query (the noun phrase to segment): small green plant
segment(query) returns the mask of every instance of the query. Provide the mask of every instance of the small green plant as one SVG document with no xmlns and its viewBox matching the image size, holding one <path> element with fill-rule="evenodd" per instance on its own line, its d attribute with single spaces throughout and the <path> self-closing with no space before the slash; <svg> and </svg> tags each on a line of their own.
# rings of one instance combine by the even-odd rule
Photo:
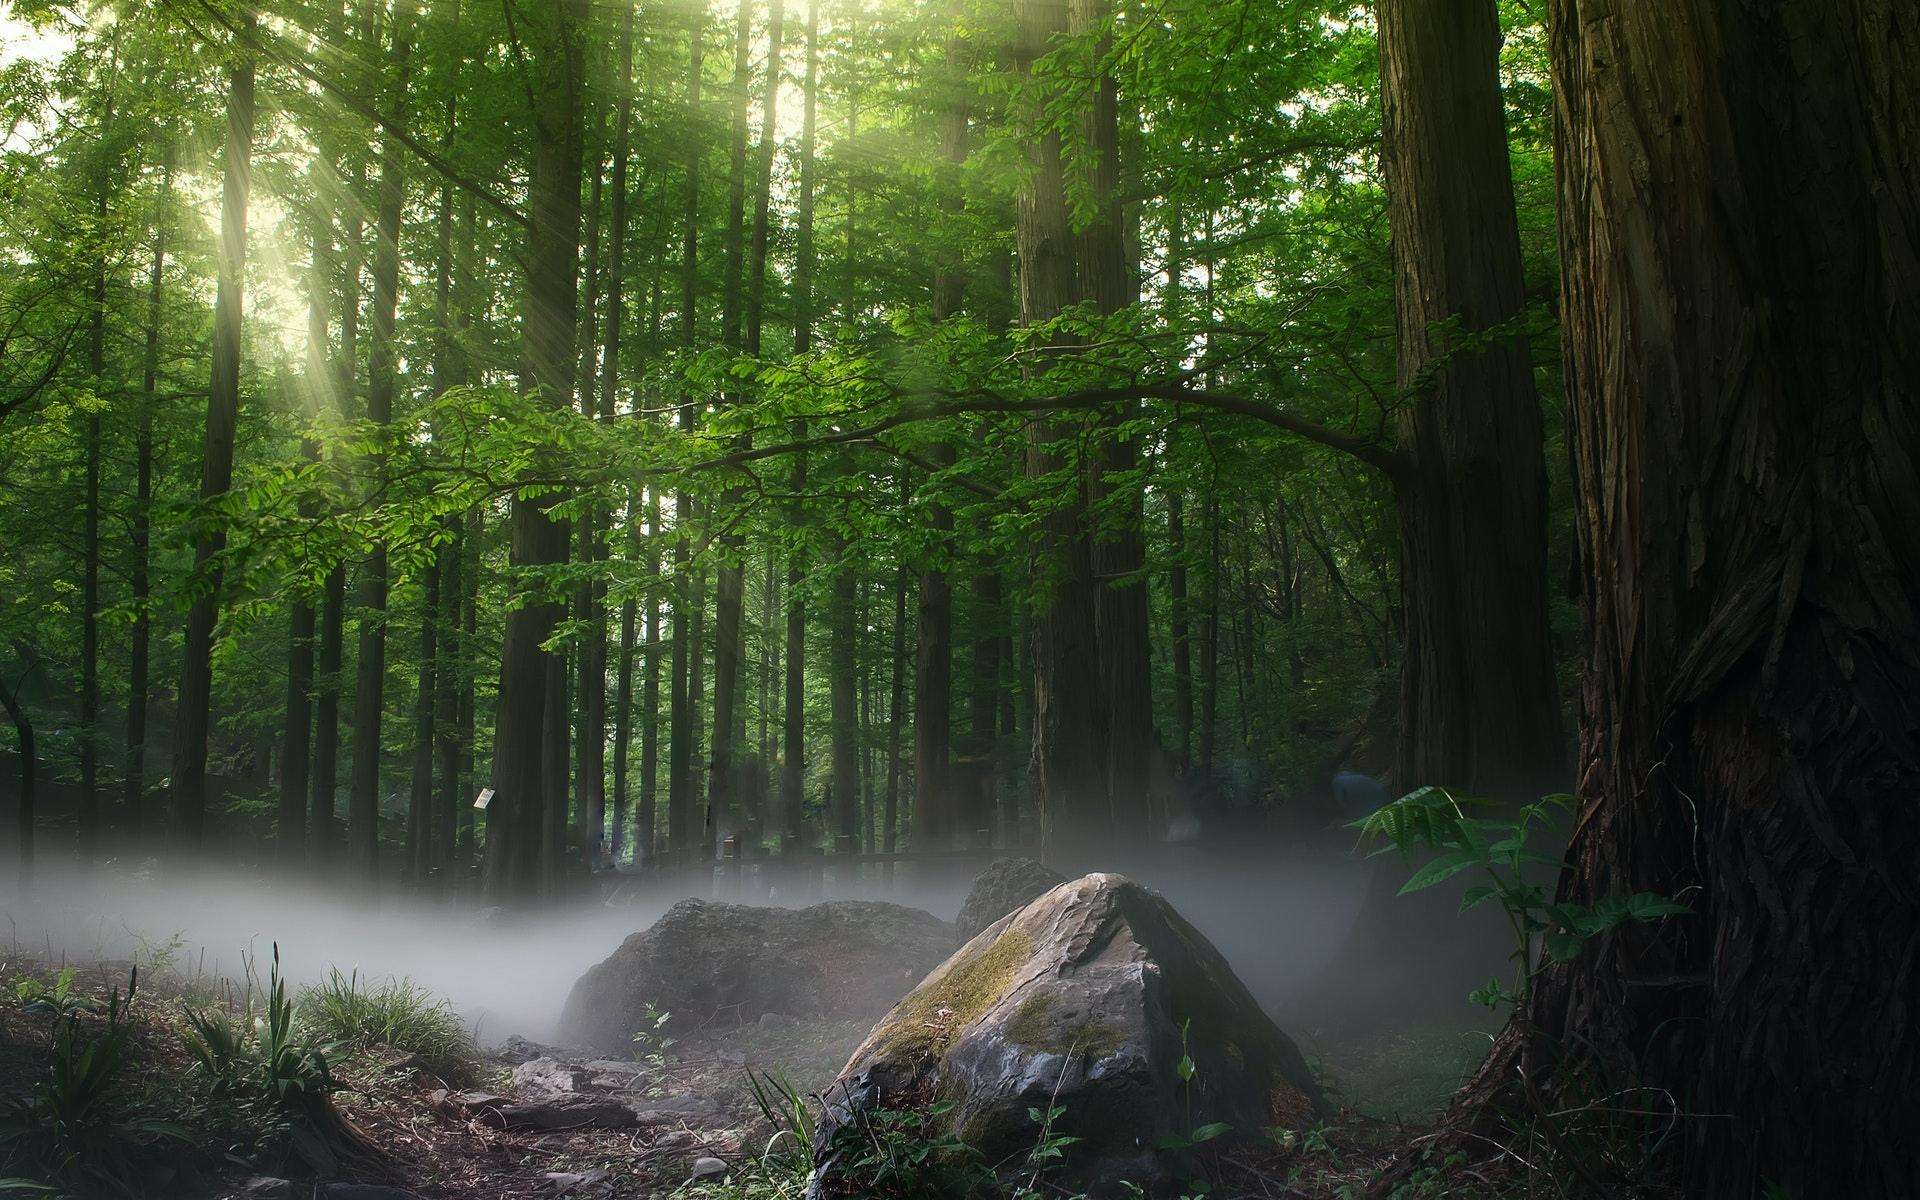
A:
<svg viewBox="0 0 1920 1200">
<path fill-rule="evenodd" d="M 785 1079 L 763 1072 L 749 1070 L 746 1075 L 757 1107 L 773 1132 L 756 1158 L 769 1175 L 798 1179 L 803 1186 L 812 1169 L 811 1136 L 813 1117 L 805 1100 L 794 1086 Z"/>
<path fill-rule="evenodd" d="M 1594 938 L 1629 922 L 1650 921 L 1690 911 L 1674 900 L 1648 892 L 1604 896 L 1590 905 L 1555 899 L 1527 877 L 1528 867 L 1564 869 L 1563 860 L 1531 849 L 1529 840 L 1575 806 L 1574 797 L 1558 793 L 1512 810 L 1510 815 L 1469 815 L 1468 810 L 1499 812 L 1492 802 L 1457 796 L 1443 788 L 1426 787 L 1410 792 L 1355 823 L 1363 839 L 1382 843 L 1378 852 L 1398 851 L 1409 858 L 1421 851 L 1435 854 L 1399 889 L 1402 894 L 1425 890 L 1469 870 L 1485 880 L 1464 890 L 1461 911 L 1492 902 L 1503 912 L 1512 935 L 1512 985 L 1495 978 L 1471 993 L 1471 998 L 1493 1010 L 1505 1006 L 1529 1056 L 1515 1073 L 1525 1101 L 1524 1137 L 1537 1131 L 1560 1168 L 1545 1173 L 1556 1190 L 1566 1194 L 1570 1180 L 1598 1195 L 1632 1194 L 1632 1180 L 1644 1166 L 1644 1156 L 1618 1153 L 1620 1146 L 1640 1144 L 1623 1130 L 1654 1115 L 1639 1105 L 1618 1103 L 1618 1098 L 1646 1090 L 1610 1081 L 1598 1087 L 1572 1069 L 1559 1072 L 1560 1103 L 1548 1103 L 1530 1058 L 1532 1046 L 1546 1036 L 1532 1021 L 1529 1004 L 1535 979 L 1551 965 L 1575 961 Z M 1600 1098 L 1583 1103 L 1575 1101 L 1583 1093 Z"/>
<path fill-rule="evenodd" d="M 472 1069 L 473 1042 L 464 1024 L 446 1001 L 405 978 L 392 978 L 377 983 L 331 969 L 325 982 L 303 989 L 300 1000 L 306 1027 L 322 1040 L 358 1051 L 378 1045 L 417 1055 L 424 1068 L 444 1077 L 465 1077 Z"/>
<path fill-rule="evenodd" d="M 661 1011 L 652 1001 L 644 1005 L 640 1027 L 632 1037 L 635 1061 L 658 1067 L 664 1064 L 667 1050 L 674 1045 L 677 1040 L 663 1033 L 672 1016 L 671 1011 Z"/>
<path fill-rule="evenodd" d="M 24 1013 L 52 1015 L 59 1021 L 81 1012 L 96 1013 L 101 1010 L 98 1002 L 75 989 L 76 970 L 70 966 L 59 970 L 50 983 L 32 975 L 25 976 L 15 983 L 15 998 Z"/>
<path fill-rule="evenodd" d="M 1512 932 L 1515 975 L 1511 988 L 1497 978 L 1470 994 L 1472 999 L 1491 1008 L 1507 1005 L 1523 1007 L 1534 978 L 1548 963 L 1573 961 L 1592 938 L 1629 921 L 1647 921 L 1690 911 L 1670 899 L 1650 893 L 1609 896 L 1591 905 L 1552 901 L 1545 890 L 1525 877 L 1528 866 L 1562 868 L 1564 861 L 1529 848 L 1531 838 L 1574 805 L 1573 797 L 1559 793 L 1519 807 L 1511 816 L 1469 816 L 1467 809 L 1492 810 L 1491 801 L 1460 797 L 1441 787 L 1423 787 L 1407 794 L 1353 823 L 1363 840 L 1379 843 L 1376 853 L 1397 851 L 1410 858 L 1417 852 L 1435 853 L 1399 890 L 1402 895 L 1427 889 L 1467 871 L 1477 871 L 1487 881 L 1467 888 L 1462 900 L 1462 912 L 1492 901 L 1504 912 Z"/>
<path fill-rule="evenodd" d="M 28 1002 L 56 1016 L 48 1072 L 25 1096 L 0 1098 L 0 1168 L 21 1164 L 45 1179 L 87 1190 L 131 1194 L 141 1151 L 162 1138 L 185 1140 L 186 1134 L 175 1125 L 134 1113 L 121 1080 L 133 1050 L 130 1014 L 138 989 L 138 969 L 131 973 L 125 995 L 114 989 L 104 1009 L 73 993 L 71 971 L 63 971 L 51 987 Z M 96 1013 L 103 1018 L 103 1027 L 90 1037 L 85 1028 Z M 19 1191 L 20 1180 L 9 1180 L 9 1187 Z"/>
</svg>

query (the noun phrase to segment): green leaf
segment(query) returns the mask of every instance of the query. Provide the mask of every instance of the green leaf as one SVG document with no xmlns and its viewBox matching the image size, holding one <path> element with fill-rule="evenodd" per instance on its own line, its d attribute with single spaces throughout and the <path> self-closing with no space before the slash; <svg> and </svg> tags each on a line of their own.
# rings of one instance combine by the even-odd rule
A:
<svg viewBox="0 0 1920 1200">
<path fill-rule="evenodd" d="M 1444 854 L 1428 863 L 1413 875 L 1399 890 L 1398 895 L 1404 895 L 1433 886 L 1461 872 L 1484 864 L 1486 860 L 1482 852 L 1476 849 L 1463 849 Z"/>
<path fill-rule="evenodd" d="M 1545 941 L 1545 946 L 1549 955 L 1557 962 L 1563 963 L 1571 961 L 1579 955 L 1585 944 L 1586 938 L 1579 934 L 1560 932 L 1547 934 Z"/>
</svg>

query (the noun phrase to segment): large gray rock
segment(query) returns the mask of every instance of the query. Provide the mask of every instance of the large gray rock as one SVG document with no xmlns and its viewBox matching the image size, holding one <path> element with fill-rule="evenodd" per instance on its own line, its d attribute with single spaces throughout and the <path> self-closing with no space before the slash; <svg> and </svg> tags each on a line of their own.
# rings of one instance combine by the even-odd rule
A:
<svg viewBox="0 0 1920 1200">
<path fill-rule="evenodd" d="M 835 901 L 797 910 L 755 907 L 691 899 L 676 904 L 653 927 L 629 937 L 612 956 L 588 970 L 572 988 L 561 1017 L 560 1036 L 567 1041 L 631 1053 L 633 1034 L 652 1027 L 646 1007 L 673 1014 L 664 1034 L 676 1037 L 753 1022 L 768 1012 L 797 1016 L 873 1017 L 883 1012 L 953 950 L 953 927 L 921 910 L 881 902 Z"/>
<path fill-rule="evenodd" d="M 976 877 L 956 920 L 961 940 L 969 940 L 1001 918 L 1024 907 L 1034 899 L 1067 881 L 1064 875 L 1031 858 L 1005 858 L 995 860 Z"/>
<path fill-rule="evenodd" d="M 827 1108 L 815 1133 L 815 1196 L 850 1195 L 858 1183 L 835 1176 L 861 1111 L 952 1104 L 934 1117 L 936 1130 L 955 1132 L 991 1163 L 1020 1164 L 1040 1133 L 1029 1111 L 1055 1104 L 1064 1110 L 1054 1131 L 1080 1138 L 1049 1181 L 1071 1192 L 1119 1196 L 1123 1179 L 1158 1192 L 1182 1176 L 1188 1151 L 1162 1146 L 1217 1121 L 1231 1129 L 1211 1146 L 1260 1137 L 1269 1126 L 1300 1127 L 1327 1109 L 1298 1049 L 1267 1017 L 1216 949 L 1160 896 L 1119 875 L 1095 874 L 1059 886 L 982 932 L 925 979 L 878 1024 L 826 1094 Z M 1190 1081 L 1182 1082 L 1178 1065 L 1187 1054 L 1196 1066 Z"/>
</svg>

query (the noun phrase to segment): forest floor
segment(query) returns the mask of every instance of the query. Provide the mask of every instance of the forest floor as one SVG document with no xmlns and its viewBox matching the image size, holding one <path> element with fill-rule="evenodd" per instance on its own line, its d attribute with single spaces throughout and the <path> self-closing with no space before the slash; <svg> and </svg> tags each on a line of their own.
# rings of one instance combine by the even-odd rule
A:
<svg viewBox="0 0 1920 1200">
<path fill-rule="evenodd" d="M 767 1019 L 726 1034 L 643 1048 L 634 1060 L 595 1059 L 515 1039 L 472 1056 L 443 1076 L 412 1055 L 377 1044 L 334 1051 L 335 1105 L 384 1161 L 338 1172 L 433 1200 L 682 1196 L 702 1200 L 751 1200 L 789 1194 L 720 1180 L 722 1166 L 744 1177 L 774 1131 L 756 1105 L 749 1073 L 786 1080 L 802 1095 L 826 1086 L 866 1032 L 866 1023 Z M 129 1019 L 130 1037 L 105 1100 L 86 1162 L 68 1165 L 66 1193 L 168 1197 L 307 1197 L 310 1183 L 278 1187 L 261 1180 L 315 1178 L 298 1137 L 264 1105 L 239 1103 L 198 1069 L 183 1037 L 188 1009 L 221 1006 L 238 1015 L 247 1000 L 229 985 L 214 988 L 164 977 L 143 980 Z M 1343 1105 L 1337 1120 L 1216 1161 L 1212 1195 L 1307 1198 L 1356 1196 L 1395 1150 L 1417 1135 L 1484 1044 L 1470 1029 L 1396 1033 L 1386 1039 L 1301 1039 Z M 47 1078 L 55 1057 L 57 1013 L 26 1001 L 51 996 L 59 974 L 43 964 L 17 958 L 0 964 L 0 1115 Z M 106 998 L 127 985 L 126 963 L 78 967 L 66 993 L 77 1003 L 83 1042 L 104 1028 Z M 10 1177 L 35 1178 L 35 1164 L 0 1132 L 0 1193 Z M 593 1104 L 638 1115 L 604 1124 Z M 158 1119 L 171 1128 L 163 1133 L 133 1123 Z"/>
</svg>

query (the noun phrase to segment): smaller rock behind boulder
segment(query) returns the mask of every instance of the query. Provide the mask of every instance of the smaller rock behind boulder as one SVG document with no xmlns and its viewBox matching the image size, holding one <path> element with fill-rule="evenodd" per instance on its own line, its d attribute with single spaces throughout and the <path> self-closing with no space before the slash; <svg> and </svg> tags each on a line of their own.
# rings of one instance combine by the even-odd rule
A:
<svg viewBox="0 0 1920 1200">
<path fill-rule="evenodd" d="M 1025 907 L 1028 903 L 1066 881 L 1066 877 L 1035 859 L 1027 858 L 1002 858 L 994 861 L 976 877 L 956 920 L 961 942 L 968 941 L 1002 917 Z"/>
<path fill-rule="evenodd" d="M 561 1016 L 560 1037 L 573 1043 L 631 1052 L 634 1033 L 655 1028 L 647 1009 L 672 1014 L 666 1034 L 683 1038 L 711 1029 L 724 1030 L 755 1021 L 762 1015 L 873 1017 L 886 1010 L 953 950 L 953 928 L 925 911 L 883 902 L 837 901 L 795 910 L 687 899 L 677 904 L 649 929 L 630 936 L 610 957 L 588 970 L 573 987 Z"/>
</svg>

